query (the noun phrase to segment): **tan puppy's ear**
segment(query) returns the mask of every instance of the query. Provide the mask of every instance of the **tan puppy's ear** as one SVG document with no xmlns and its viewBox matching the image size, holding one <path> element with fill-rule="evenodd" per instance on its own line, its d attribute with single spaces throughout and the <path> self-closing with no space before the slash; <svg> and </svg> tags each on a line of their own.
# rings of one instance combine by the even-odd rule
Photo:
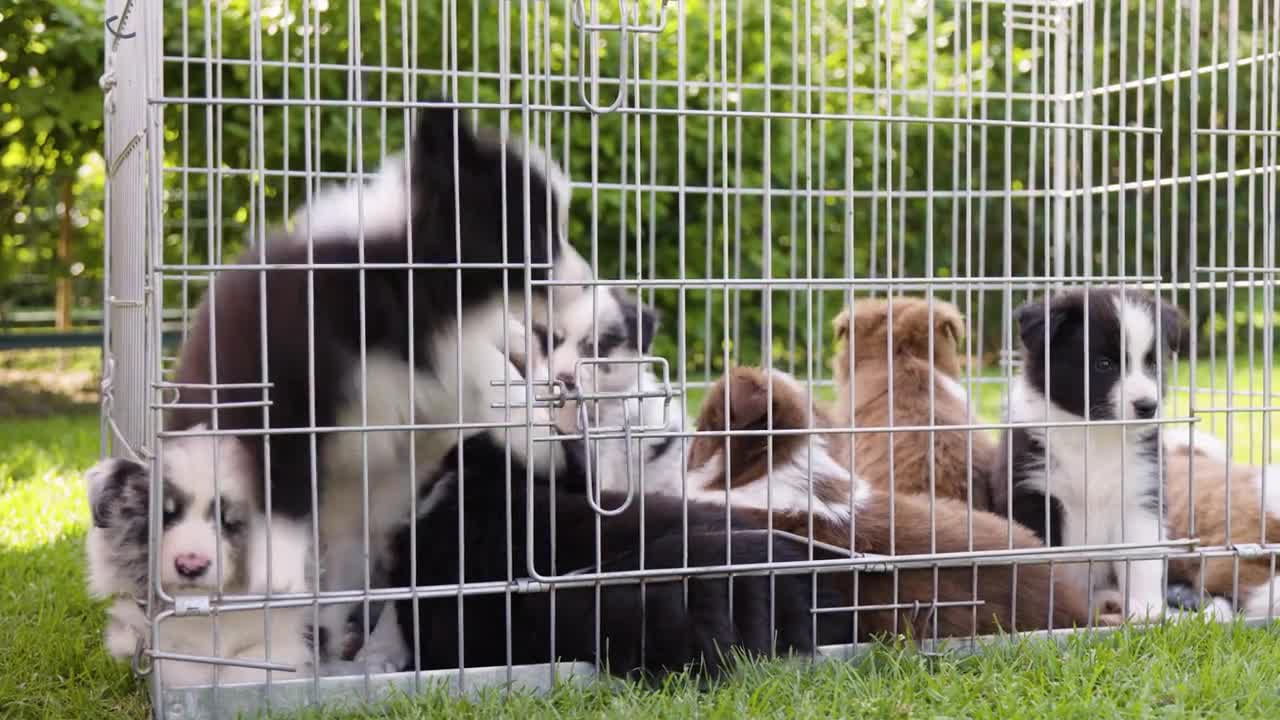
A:
<svg viewBox="0 0 1280 720">
<path fill-rule="evenodd" d="M 850 319 L 850 308 L 846 307 L 833 319 L 833 325 L 837 341 L 846 339 L 849 333 Z"/>
<path fill-rule="evenodd" d="M 934 300 L 930 306 L 929 299 L 914 297 L 896 299 L 894 306 L 894 339 L 895 351 L 900 354 L 910 354 L 920 359 L 933 362 L 939 371 L 955 376 L 960 372 L 957 352 L 965 327 L 963 316 L 955 306 L 945 301 Z M 930 335 L 932 331 L 932 353 L 930 357 Z"/>
<path fill-rule="evenodd" d="M 884 330 L 888 317 L 889 301 L 881 299 L 864 299 L 854 303 L 852 307 L 852 318 L 851 331 L 857 334 L 859 342 L 868 337 Z"/>
<path fill-rule="evenodd" d="M 699 431 L 722 431 L 727 429 L 724 407 L 724 401 L 727 390 L 725 376 L 721 376 L 707 391 L 702 401 L 695 427 Z M 692 470 L 702 467 L 724 447 L 722 437 L 695 435 L 689 445 L 687 460 L 688 469 Z"/>
<path fill-rule="evenodd" d="M 949 303 L 935 303 L 935 326 L 939 335 L 953 344 L 957 351 L 962 349 L 962 343 L 966 330 L 964 317 L 956 307 Z"/>
</svg>

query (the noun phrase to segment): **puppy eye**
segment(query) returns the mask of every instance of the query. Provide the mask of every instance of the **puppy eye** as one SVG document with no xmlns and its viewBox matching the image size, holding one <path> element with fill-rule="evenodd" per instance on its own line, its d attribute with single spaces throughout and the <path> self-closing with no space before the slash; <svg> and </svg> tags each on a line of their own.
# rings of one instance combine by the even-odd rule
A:
<svg viewBox="0 0 1280 720">
<path fill-rule="evenodd" d="M 239 531 L 243 527 L 244 523 L 233 504 L 225 500 L 221 503 L 221 523 L 224 531 L 230 533 L 234 533 Z"/>
<path fill-rule="evenodd" d="M 565 336 L 563 332 L 558 332 L 553 335 L 553 339 L 554 347 L 559 347 L 564 344 L 565 340 Z"/>
<path fill-rule="evenodd" d="M 226 511 L 224 510 L 222 518 L 222 525 L 225 532 L 232 533 L 238 532 L 243 526 L 243 521 L 236 519 Z"/>
<path fill-rule="evenodd" d="M 1095 371 L 1102 373 L 1111 371 L 1113 367 L 1113 363 L 1110 359 L 1103 357 L 1096 359 L 1094 365 Z"/>
<path fill-rule="evenodd" d="M 163 513 L 163 522 L 167 525 L 173 522 L 177 518 L 178 510 L 176 501 L 172 498 L 165 498 L 162 511 Z"/>
</svg>

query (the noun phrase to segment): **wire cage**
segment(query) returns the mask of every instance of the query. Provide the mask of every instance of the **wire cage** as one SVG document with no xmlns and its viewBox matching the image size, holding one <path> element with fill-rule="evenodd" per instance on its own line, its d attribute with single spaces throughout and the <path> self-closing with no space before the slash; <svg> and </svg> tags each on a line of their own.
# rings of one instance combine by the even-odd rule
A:
<svg viewBox="0 0 1280 720">
<path fill-rule="evenodd" d="M 409 146 L 414 115 L 435 104 L 456 107 L 461 120 L 543 148 L 567 173 L 573 193 L 566 236 L 591 267 L 595 286 L 627 290 L 661 315 L 653 345 L 636 360 L 658 376 L 650 392 L 673 418 L 696 417 L 705 394 L 728 369 L 745 364 L 784 371 L 819 405 L 839 402 L 835 316 L 853 301 L 904 295 L 927 296 L 931 315 L 948 302 L 961 314 L 959 381 L 972 419 L 962 430 L 994 440 L 1011 426 L 1003 412 L 1021 366 L 1014 312 L 1025 302 L 1073 287 L 1144 288 L 1187 312 L 1190 339 L 1163 368 L 1171 378 L 1160 425 L 1208 431 L 1230 448 L 1228 463 L 1257 468 L 1275 463 L 1277 172 L 1280 167 L 1280 3 L 1064 0 L 946 1 L 810 0 L 758 4 L 708 0 L 461 2 L 457 0 L 231 0 L 160 4 L 110 0 L 104 85 L 108 167 L 104 434 L 110 454 L 140 457 L 155 468 L 152 493 L 162 493 L 163 414 L 175 398 L 173 350 L 162 343 L 162 319 L 179 314 L 188 328 L 209 285 L 244 248 L 261 244 L 334 185 L 366 186 L 387 158 Z M 241 710 L 356 697 L 443 681 L 464 688 L 516 681 L 540 688 L 599 671 L 592 663 L 526 665 L 500 667 L 292 679 L 279 671 L 258 685 L 170 688 L 151 673 L 157 717 L 228 717 Z M 1189 526 L 1153 542 L 1120 542 L 1039 556 L 1039 561 L 1148 559 L 1230 563 L 1238 587 L 1245 561 L 1275 560 L 1264 522 L 1262 536 L 1204 543 Z M 881 554 L 766 568 L 757 572 L 898 573 L 904 568 L 1029 562 L 1014 550 L 966 551 L 897 559 Z M 263 606 L 262 598 L 174 597 L 154 582 L 146 602 L 153 633 L 140 647 L 140 666 L 162 661 L 167 621 L 186 615 L 224 617 Z M 672 430 L 639 425 L 594 438 L 632 443 L 715 436 L 689 419 Z M 366 553 L 365 586 L 345 600 L 365 604 L 432 592 L 432 588 L 372 588 Z M 557 583 L 532 581 L 516 566 L 505 581 L 476 592 L 549 593 Z M 337 602 L 315 594 L 267 601 L 272 608 Z M 972 648 L 989 639 L 977 634 L 922 640 Z M 540 285 L 529 264 L 526 285 L 507 289 L 512 304 Z M 857 644 L 821 648 L 820 655 L 848 657 Z M 1266 473 L 1252 502 L 1266 514 Z M 846 436 L 886 429 L 846 426 Z M 270 384 L 262 377 L 263 404 L 272 403 Z"/>
</svg>

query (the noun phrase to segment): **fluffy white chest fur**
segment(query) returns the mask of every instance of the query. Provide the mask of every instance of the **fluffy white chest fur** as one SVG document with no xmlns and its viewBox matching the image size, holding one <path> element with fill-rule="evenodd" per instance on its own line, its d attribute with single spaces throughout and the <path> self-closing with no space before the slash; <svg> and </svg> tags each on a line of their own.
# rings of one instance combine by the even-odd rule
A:
<svg viewBox="0 0 1280 720">
<path fill-rule="evenodd" d="M 1075 427 L 1027 428 L 1028 435 L 1044 449 L 1043 461 L 1022 465 L 1022 488 L 1053 496 L 1061 504 L 1060 529 L 1064 546 L 1116 544 L 1156 544 L 1168 537 L 1163 520 L 1154 502 L 1162 478 L 1151 445 L 1159 440 L 1151 437 L 1156 428 L 1107 425 L 1093 428 Z M 1124 562 L 1096 563 L 1092 579 L 1086 562 L 1065 566 L 1085 589 L 1102 589 L 1118 584 L 1121 595 L 1127 595 L 1132 616 L 1159 612 L 1166 606 L 1161 560 L 1131 561 L 1127 569 Z M 1078 422 L 1082 419 L 1049 404 L 1046 411 L 1045 398 L 1021 382 L 1014 382 L 1009 415 L 1013 422 Z"/>
</svg>

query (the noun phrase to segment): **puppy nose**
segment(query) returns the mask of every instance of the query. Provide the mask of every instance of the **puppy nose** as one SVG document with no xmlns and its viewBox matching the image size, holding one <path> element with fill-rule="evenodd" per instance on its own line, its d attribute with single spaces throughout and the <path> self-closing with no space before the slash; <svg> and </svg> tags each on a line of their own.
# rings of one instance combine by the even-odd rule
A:
<svg viewBox="0 0 1280 720">
<path fill-rule="evenodd" d="M 576 387 L 576 379 L 573 373 L 561 372 L 557 374 L 556 379 L 563 384 L 566 388 L 571 390 Z"/>
<path fill-rule="evenodd" d="M 200 577 L 208 568 L 210 564 L 209 558 L 196 553 L 186 553 L 178 555 L 175 559 L 175 566 L 176 570 L 180 576 L 190 579 L 194 579 Z"/>
<path fill-rule="evenodd" d="M 1133 401 L 1133 406 L 1136 414 L 1139 418 L 1148 419 L 1154 417 L 1158 409 L 1158 401 L 1144 398 Z"/>
</svg>

